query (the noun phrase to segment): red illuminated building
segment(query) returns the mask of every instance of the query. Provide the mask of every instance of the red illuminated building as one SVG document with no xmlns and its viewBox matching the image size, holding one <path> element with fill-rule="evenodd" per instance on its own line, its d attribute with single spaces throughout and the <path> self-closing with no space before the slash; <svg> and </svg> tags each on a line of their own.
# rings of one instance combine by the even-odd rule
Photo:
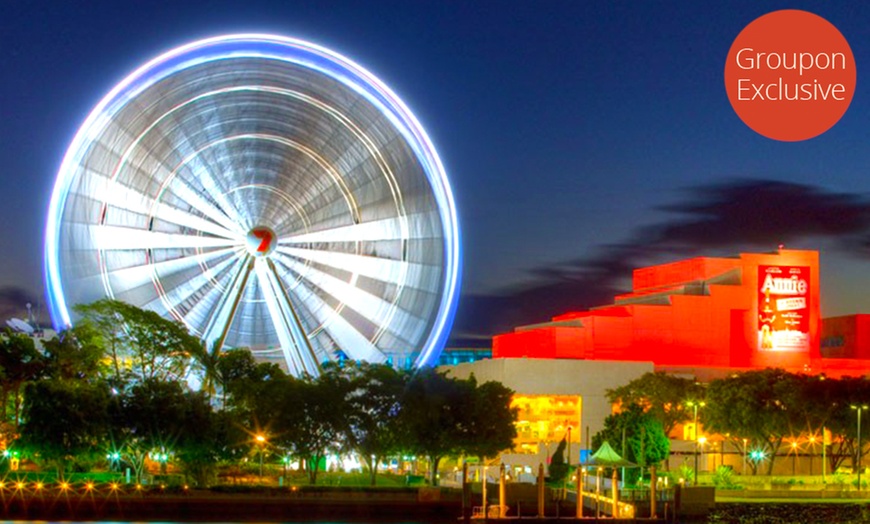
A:
<svg viewBox="0 0 870 524">
<path fill-rule="evenodd" d="M 571 312 L 553 318 L 551 322 L 519 327 L 512 332 L 495 336 L 493 343 L 493 358 L 539 358 L 653 362 L 656 368 L 678 372 L 682 368 L 697 375 L 723 370 L 777 367 L 790 370 L 835 375 L 870 373 L 870 315 L 855 315 L 822 321 L 820 317 L 819 252 L 782 249 L 774 253 L 745 253 L 733 258 L 696 258 L 638 269 L 633 272 L 632 292 L 615 297 L 614 304 L 580 312 Z"/>
</svg>

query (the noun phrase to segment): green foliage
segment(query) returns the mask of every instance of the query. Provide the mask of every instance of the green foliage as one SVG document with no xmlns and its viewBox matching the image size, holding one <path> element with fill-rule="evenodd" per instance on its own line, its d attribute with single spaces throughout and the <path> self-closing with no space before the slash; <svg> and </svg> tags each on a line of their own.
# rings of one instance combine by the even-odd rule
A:
<svg viewBox="0 0 870 524">
<path fill-rule="evenodd" d="M 293 454 L 305 459 L 310 483 L 316 484 L 318 468 L 313 466 L 321 463 L 329 453 L 340 453 L 347 442 L 345 437 L 348 423 L 349 406 L 347 400 L 352 384 L 342 378 L 339 374 L 326 371 L 315 380 L 300 380 L 288 379 L 287 384 L 281 393 L 281 409 L 274 421 L 274 429 L 281 437 Z"/>
<path fill-rule="evenodd" d="M 144 470 L 145 460 L 149 452 L 170 450 L 187 423 L 184 411 L 185 391 L 178 382 L 167 382 L 156 379 L 149 379 L 113 396 L 109 411 L 111 418 L 112 448 L 122 453 L 124 459 L 132 465 L 138 483 Z"/>
<path fill-rule="evenodd" d="M 696 401 L 704 397 L 704 388 L 693 380 L 677 377 L 661 372 L 649 372 L 623 386 L 607 391 L 608 400 L 612 403 L 617 403 L 625 406 L 634 404 L 640 406 L 648 413 L 661 422 L 665 434 L 669 435 L 677 424 L 690 420 L 693 414 L 692 410 L 686 406 L 686 402 L 692 400 Z"/>
<path fill-rule="evenodd" d="M 683 462 L 678 469 L 679 478 L 683 479 L 686 485 L 691 485 L 694 481 L 694 471 L 693 467 Z"/>
<path fill-rule="evenodd" d="M 25 449 L 56 465 L 59 477 L 63 476 L 66 465 L 76 455 L 92 453 L 103 448 L 108 432 L 108 416 L 109 390 L 105 384 L 92 384 L 82 381 L 46 381 L 33 382 L 27 386 L 23 411 L 25 421 L 21 427 L 21 438 L 18 444 Z"/>
<path fill-rule="evenodd" d="M 8 436 L 14 435 L 19 423 L 22 398 L 21 392 L 24 385 L 38 378 L 42 375 L 46 364 L 43 356 L 36 348 L 32 339 L 24 334 L 15 333 L 7 329 L 0 337 L 0 402 L 2 406 L 4 423 L 9 420 L 7 409 L 10 398 L 13 404 L 13 411 L 11 421 L 11 431 L 6 432 Z"/>
<path fill-rule="evenodd" d="M 99 343 L 100 338 L 92 325 L 88 323 L 83 323 L 62 333 L 57 337 L 43 342 L 44 354 L 44 375 L 48 378 L 56 380 L 87 380 L 98 379 L 104 376 L 103 350 Z"/>
<path fill-rule="evenodd" d="M 712 381 L 707 390 L 707 404 L 700 414 L 705 428 L 720 434 L 729 434 L 734 438 L 747 438 L 756 445 L 761 445 L 768 459 L 768 476 L 772 471 L 776 453 L 786 436 L 798 434 L 806 422 L 803 392 L 804 381 L 801 377 L 778 369 L 767 369 L 736 374 L 729 377 Z"/>
<path fill-rule="evenodd" d="M 348 446 L 359 454 L 368 467 L 370 475 L 370 485 L 375 486 L 378 465 L 389 455 L 398 453 L 401 448 L 401 427 L 398 416 L 401 410 L 402 396 L 407 379 L 405 375 L 388 365 L 363 363 L 349 363 L 342 366 L 333 367 L 330 371 L 345 376 L 353 385 L 347 390 L 349 394 L 347 400 L 349 405 L 347 435 L 348 439 Z"/>
<path fill-rule="evenodd" d="M 278 365 L 271 363 L 257 363 L 250 351 L 243 349 L 234 349 L 222 353 L 216 364 L 217 373 L 223 392 L 223 404 L 225 408 L 241 417 L 254 423 L 253 427 L 260 427 L 261 422 L 267 423 L 275 407 L 269 403 L 277 400 L 276 389 L 280 389 L 289 377 L 283 371 Z"/>
<path fill-rule="evenodd" d="M 183 416 L 186 423 L 178 434 L 175 446 L 176 456 L 190 484 L 202 487 L 210 486 L 216 478 L 216 466 L 220 460 L 231 456 L 232 450 L 240 435 L 237 427 L 229 414 L 225 412 L 216 412 L 211 409 L 207 395 L 203 392 L 187 392 L 184 397 Z"/>
<path fill-rule="evenodd" d="M 670 448 L 670 442 L 664 432 L 661 422 L 637 405 L 627 405 L 622 412 L 608 416 L 605 420 L 603 429 L 592 438 L 592 447 L 597 450 L 606 440 L 618 453 L 622 454 L 622 448 L 623 434 L 625 438 L 625 459 L 641 466 L 657 465 L 669 456 Z"/>
<path fill-rule="evenodd" d="M 103 335 L 92 339 L 111 359 L 116 381 L 120 383 L 131 376 L 139 380 L 158 378 L 163 380 L 178 379 L 186 373 L 191 356 L 202 356 L 203 349 L 199 340 L 189 332 L 182 323 L 165 319 L 155 312 L 138 308 L 117 300 L 103 299 L 90 304 L 75 306 L 76 312 L 83 316 L 84 323 L 91 326 Z"/>
<path fill-rule="evenodd" d="M 479 385 L 473 376 L 467 382 L 469 398 L 467 398 L 469 418 L 466 422 L 466 430 L 462 445 L 462 452 L 467 455 L 481 457 L 492 457 L 503 451 L 511 448 L 516 437 L 516 423 L 518 410 L 510 408 L 514 391 L 498 382 L 490 381 Z"/>
<path fill-rule="evenodd" d="M 430 482 L 437 486 L 437 470 L 441 458 L 463 454 L 477 456 L 483 459 L 510 448 L 516 435 L 515 425 L 517 412 L 510 407 L 511 390 L 499 384 L 479 387 L 474 377 L 464 380 L 448 377 L 430 368 L 418 369 L 408 382 L 403 398 L 400 415 L 405 449 L 413 454 L 428 456 L 430 461 Z"/>
<path fill-rule="evenodd" d="M 712 480 L 715 487 L 724 490 L 738 490 L 743 488 L 737 484 L 734 478 L 734 473 L 732 468 L 727 466 L 719 466 L 714 473 Z"/>
<path fill-rule="evenodd" d="M 403 451 L 430 457 L 433 482 L 437 484 L 437 467 L 442 457 L 459 455 L 492 456 L 511 447 L 515 435 L 516 410 L 509 408 L 513 391 L 497 383 L 449 378 L 430 369 L 405 374 L 385 365 L 359 364 L 325 364 L 319 377 L 291 378 L 275 364 L 257 363 L 248 350 L 209 351 L 180 324 L 121 302 L 107 299 L 75 308 L 83 320 L 55 340 L 47 341 L 44 355 L 36 351 L 30 338 L 11 334 L 0 338 L 0 392 L 4 401 L 14 397 L 18 421 L 18 402 L 24 397 L 24 425 L 18 446 L 40 460 L 56 464 L 60 473 L 76 459 L 83 464 L 108 452 L 119 453 L 140 480 L 148 453 L 168 453 L 192 483 L 202 486 L 211 483 L 217 462 L 238 459 L 241 454 L 283 456 L 287 454 L 305 461 L 309 483 L 317 482 L 318 468 L 328 453 L 358 452 L 368 464 L 371 484 L 375 485 L 377 467 L 386 457 Z M 199 393 L 189 391 L 183 379 L 191 368 L 191 359 L 196 359 L 204 390 Z M 212 406 L 211 395 L 219 390 L 221 397 Z"/>
</svg>

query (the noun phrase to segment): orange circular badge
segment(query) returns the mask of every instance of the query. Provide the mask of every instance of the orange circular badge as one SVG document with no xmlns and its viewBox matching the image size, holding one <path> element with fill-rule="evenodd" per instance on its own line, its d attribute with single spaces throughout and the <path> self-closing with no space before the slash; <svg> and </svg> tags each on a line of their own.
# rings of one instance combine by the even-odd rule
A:
<svg viewBox="0 0 870 524">
<path fill-rule="evenodd" d="M 743 29 L 733 43 L 728 54 L 724 75 L 726 91 L 730 102 L 736 113 L 747 126 L 763 136 L 780 141 L 801 141 L 820 135 L 837 123 L 849 106 L 854 94 L 856 83 L 856 67 L 854 57 L 848 42 L 835 26 L 820 16 L 802 10 L 780 10 L 759 17 Z"/>
</svg>

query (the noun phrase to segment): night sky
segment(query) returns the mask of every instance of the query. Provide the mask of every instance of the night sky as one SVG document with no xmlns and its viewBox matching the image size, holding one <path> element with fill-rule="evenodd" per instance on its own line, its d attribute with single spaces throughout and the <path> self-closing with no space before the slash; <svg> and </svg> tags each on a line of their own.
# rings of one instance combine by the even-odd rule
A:
<svg viewBox="0 0 870 524">
<path fill-rule="evenodd" d="M 870 311 L 870 82 L 870 4 L 862 2 L 740 2 L 424 1 L 310 2 L 272 1 L 36 2 L 4 0 L 0 4 L 0 196 L 0 298 L 17 307 L 0 313 L 23 311 L 23 301 L 42 302 L 42 243 L 45 213 L 59 163 L 79 124 L 108 90 L 140 64 L 177 45 L 205 37 L 234 32 L 266 32 L 308 39 L 344 54 L 375 73 L 402 98 L 422 122 L 444 161 L 457 200 L 464 243 L 463 292 L 453 342 L 459 343 L 524 323 L 543 321 L 557 313 L 605 303 L 628 287 L 631 268 L 691 256 L 731 255 L 746 249 L 770 251 L 778 246 L 821 249 L 823 316 Z M 780 8 L 803 8 L 831 21 L 851 44 L 858 70 L 858 82 L 852 105 L 835 128 L 806 142 L 786 143 L 766 139 L 747 128 L 731 110 L 723 85 L 724 60 L 735 37 L 754 18 Z"/>
</svg>

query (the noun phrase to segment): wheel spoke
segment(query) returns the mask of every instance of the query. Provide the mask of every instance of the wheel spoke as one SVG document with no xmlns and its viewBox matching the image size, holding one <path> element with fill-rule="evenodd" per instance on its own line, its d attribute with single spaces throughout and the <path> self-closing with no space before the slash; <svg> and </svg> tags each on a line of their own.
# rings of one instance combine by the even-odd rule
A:
<svg viewBox="0 0 870 524">
<path fill-rule="evenodd" d="M 241 233 L 237 226 L 233 230 L 207 219 L 164 203 L 156 203 L 152 197 L 141 193 L 120 183 L 95 174 L 93 178 L 94 190 L 97 199 L 110 206 L 141 215 L 157 217 L 161 221 L 168 222 L 214 235 L 226 238 L 240 238 Z"/>
<path fill-rule="evenodd" d="M 227 293 L 231 286 L 234 277 L 244 262 L 244 257 L 233 258 L 232 265 L 221 273 L 216 272 L 210 286 L 207 281 L 198 291 L 207 288 L 205 292 L 198 296 L 196 301 L 187 311 L 182 313 L 181 321 L 190 327 L 201 337 L 206 326 L 217 309 L 217 305 Z M 194 296 L 195 292 L 189 295 Z"/>
<path fill-rule="evenodd" d="M 234 318 L 253 266 L 253 261 L 249 254 L 242 259 L 229 287 L 223 294 L 203 333 L 202 337 L 206 343 L 209 351 L 216 345 L 218 350 L 223 344 Z"/>
<path fill-rule="evenodd" d="M 223 202 L 223 207 L 218 207 L 205 199 L 185 182 L 176 176 L 169 185 L 169 189 L 178 197 L 219 224 L 239 235 L 243 235 L 245 231 L 242 224 L 241 219 L 238 214 L 225 198 L 222 198 Z"/>
<path fill-rule="evenodd" d="M 324 300 L 310 289 L 303 280 L 293 288 L 294 296 L 298 297 L 299 302 L 303 304 L 311 315 L 323 328 L 333 340 L 339 344 L 339 348 L 353 360 L 363 360 L 371 362 L 382 363 L 388 360 L 380 349 L 342 317 L 340 313 L 327 304 Z"/>
<path fill-rule="evenodd" d="M 157 262 L 138 265 L 113 270 L 106 275 L 112 289 L 132 290 L 144 285 L 152 283 L 155 278 L 160 278 L 180 272 L 189 270 L 221 258 L 233 253 L 234 248 L 226 248 Z M 100 285 L 101 278 L 98 274 L 87 280 L 88 285 Z"/>
<path fill-rule="evenodd" d="M 156 298 L 146 304 L 144 308 L 158 311 L 164 310 L 183 321 L 184 317 L 176 309 L 205 286 L 215 282 L 223 272 L 229 269 L 231 265 L 238 264 L 238 257 L 230 257 L 196 275 L 192 278 L 181 283 L 169 290 L 165 290 Z M 199 333 L 192 325 L 188 324 L 189 328 Z"/>
<path fill-rule="evenodd" d="M 105 251 L 123 250 L 166 249 L 201 248 L 221 248 L 242 245 L 240 240 L 216 237 L 159 232 L 143 229 L 118 226 L 103 226 L 93 226 L 93 235 L 95 247 Z"/>
<path fill-rule="evenodd" d="M 277 251 L 297 259 L 309 261 L 392 284 L 409 286 L 431 292 L 436 292 L 440 283 L 441 270 L 438 266 L 415 263 L 381 257 L 314 249 L 306 249 L 290 247 L 279 247 Z"/>
<path fill-rule="evenodd" d="M 283 237 L 279 240 L 280 244 L 321 243 L 389 240 L 399 240 L 408 238 L 408 217 L 395 217 L 385 219 L 338 227 Z"/>
<path fill-rule="evenodd" d="M 372 340 L 376 340 L 381 332 L 388 330 L 403 339 L 413 340 L 421 335 L 427 324 L 421 319 L 378 296 L 373 295 L 357 287 L 353 283 L 347 282 L 286 256 L 278 256 L 278 260 L 289 269 L 301 276 L 318 288 L 351 308 L 370 322 L 376 327 L 377 333 Z M 401 293 L 402 287 L 399 283 L 396 293 L 397 300 Z"/>
<path fill-rule="evenodd" d="M 274 266 L 269 263 L 268 259 L 260 258 L 255 261 L 254 268 L 271 318 L 284 354 L 289 369 L 296 375 L 304 373 L 314 376 L 319 375 L 320 367 L 306 334 L 275 271 Z"/>
</svg>

